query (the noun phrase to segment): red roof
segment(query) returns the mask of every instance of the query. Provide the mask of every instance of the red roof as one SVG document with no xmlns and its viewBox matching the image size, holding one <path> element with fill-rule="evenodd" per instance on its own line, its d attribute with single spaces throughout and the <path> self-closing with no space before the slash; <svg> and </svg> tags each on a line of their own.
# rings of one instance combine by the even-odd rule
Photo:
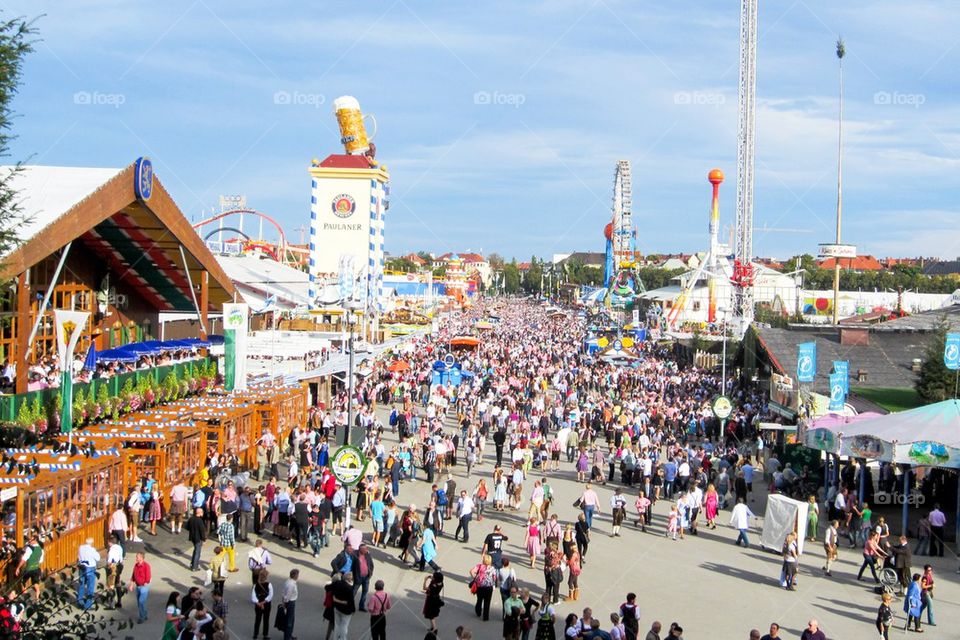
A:
<svg viewBox="0 0 960 640">
<path fill-rule="evenodd" d="M 857 271 L 871 271 L 884 270 L 884 265 L 874 257 L 868 255 L 851 258 L 840 258 L 840 265 L 841 269 L 849 269 Z M 836 264 L 836 259 L 832 258 L 828 258 L 819 262 L 820 267 L 826 269 L 833 269 Z"/>
<path fill-rule="evenodd" d="M 458 258 L 465 263 L 485 262 L 484 256 L 476 253 L 457 253 Z M 434 260 L 438 262 L 444 262 L 449 260 L 453 257 L 453 253 L 447 252 Z"/>
<path fill-rule="evenodd" d="M 320 167 L 333 168 L 350 168 L 367 169 L 371 168 L 368 160 L 365 156 L 361 156 L 342 154 L 334 154 L 329 156 L 320 163 Z"/>
</svg>

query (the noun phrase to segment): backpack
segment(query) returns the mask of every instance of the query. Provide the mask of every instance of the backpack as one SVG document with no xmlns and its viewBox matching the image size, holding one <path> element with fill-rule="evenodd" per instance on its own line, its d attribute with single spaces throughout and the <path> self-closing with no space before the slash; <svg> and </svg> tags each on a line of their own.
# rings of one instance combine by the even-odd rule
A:
<svg viewBox="0 0 960 640">
<path fill-rule="evenodd" d="M 396 410 L 394 409 L 390 414 L 389 418 L 389 422 L 388 420 L 390 426 L 396 426 L 398 419 L 398 414 Z"/>
<path fill-rule="evenodd" d="M 447 506 L 448 502 L 445 489 L 438 489 L 437 494 L 437 506 Z"/>
</svg>

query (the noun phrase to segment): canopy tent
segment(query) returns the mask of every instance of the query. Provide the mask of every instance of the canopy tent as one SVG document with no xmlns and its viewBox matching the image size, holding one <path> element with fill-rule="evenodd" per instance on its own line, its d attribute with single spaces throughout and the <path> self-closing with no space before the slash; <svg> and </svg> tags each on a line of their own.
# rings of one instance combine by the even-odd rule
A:
<svg viewBox="0 0 960 640">
<path fill-rule="evenodd" d="M 960 468 L 960 400 L 951 399 L 905 411 L 857 421 L 840 429 L 840 454 L 895 463 L 952 468 Z"/>
<path fill-rule="evenodd" d="M 134 362 L 144 355 L 155 355 L 167 351 L 173 351 L 198 348 L 208 346 L 210 342 L 195 338 L 166 341 L 161 342 L 155 340 L 129 344 L 107 350 L 96 352 L 94 356 L 97 362 L 107 361 Z M 89 353 L 86 359 L 90 359 Z"/>
<path fill-rule="evenodd" d="M 835 454 L 840 454 L 840 440 L 838 436 L 848 425 L 864 420 L 881 417 L 885 414 L 874 412 L 865 412 L 854 416 L 847 416 L 839 414 L 828 414 L 811 421 L 804 432 L 804 445 L 809 448 Z"/>
<path fill-rule="evenodd" d="M 779 553 L 782 549 L 786 536 L 793 531 L 797 534 L 798 553 L 802 555 L 804 542 L 806 535 L 808 504 L 804 502 L 795 500 L 780 494 L 770 494 L 768 498 L 761 538 L 761 546 L 765 548 Z"/>
</svg>

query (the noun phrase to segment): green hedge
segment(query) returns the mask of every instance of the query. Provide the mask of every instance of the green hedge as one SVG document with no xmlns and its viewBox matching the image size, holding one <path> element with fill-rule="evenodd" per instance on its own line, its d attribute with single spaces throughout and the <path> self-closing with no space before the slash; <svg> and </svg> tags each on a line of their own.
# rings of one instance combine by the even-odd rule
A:
<svg viewBox="0 0 960 640">
<path fill-rule="evenodd" d="M 193 376 L 195 369 L 201 365 L 207 366 L 214 358 L 207 357 L 186 362 L 125 373 L 103 380 L 98 379 L 88 383 L 74 383 L 74 397 L 82 390 L 85 397 L 90 398 L 92 392 L 95 398 L 101 387 L 106 387 L 109 397 L 118 397 L 128 380 L 136 387 L 141 379 L 151 377 L 158 383 L 162 383 L 170 372 L 174 372 L 178 378 L 183 379 L 185 375 Z M 47 407 L 59 392 L 59 388 L 49 388 L 24 394 L 0 396 L 0 422 L 10 423 L 15 422 L 21 405 L 25 403 L 34 403 L 37 398 L 41 407 Z"/>
</svg>

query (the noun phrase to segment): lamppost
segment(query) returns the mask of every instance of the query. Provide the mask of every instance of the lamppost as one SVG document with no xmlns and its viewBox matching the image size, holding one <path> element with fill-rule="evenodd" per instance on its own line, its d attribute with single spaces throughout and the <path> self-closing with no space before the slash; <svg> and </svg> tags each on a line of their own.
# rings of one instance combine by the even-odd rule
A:
<svg viewBox="0 0 960 640">
<path fill-rule="evenodd" d="M 354 330 L 357 320 L 355 313 L 357 305 L 347 300 L 344 305 L 349 334 L 348 345 L 348 377 L 347 381 L 348 391 L 348 404 L 347 421 L 343 441 L 343 446 L 349 446 L 351 442 L 351 432 L 354 420 L 355 355 Z M 344 483 L 343 487 L 345 492 L 345 528 L 349 528 L 351 524 L 351 513 L 350 486 Z"/>
<path fill-rule="evenodd" d="M 721 390 L 721 395 L 726 395 L 726 387 L 725 383 L 726 377 L 726 352 L 727 320 L 728 310 L 726 307 L 718 309 L 721 316 L 722 322 L 722 367 Z"/>
<path fill-rule="evenodd" d="M 842 201 L 842 153 L 843 149 L 842 142 L 843 106 L 843 85 L 842 60 L 845 55 L 845 46 L 842 39 L 838 39 L 836 45 L 836 53 L 839 63 L 839 103 L 838 126 L 838 163 L 837 186 L 836 229 L 836 244 L 841 244 Z M 832 324 L 837 325 L 839 318 L 839 311 L 838 307 L 839 299 L 840 265 L 840 258 L 838 254 L 835 258 L 833 285 L 833 297 Z"/>
</svg>

